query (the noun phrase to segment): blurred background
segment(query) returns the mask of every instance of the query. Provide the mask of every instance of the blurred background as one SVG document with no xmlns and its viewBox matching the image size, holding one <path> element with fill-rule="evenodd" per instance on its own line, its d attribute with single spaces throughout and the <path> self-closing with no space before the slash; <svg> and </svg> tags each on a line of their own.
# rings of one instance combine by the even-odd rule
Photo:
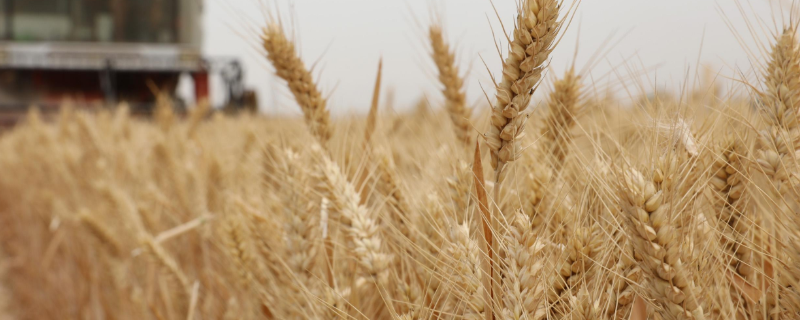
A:
<svg viewBox="0 0 800 320">
<path fill-rule="evenodd" d="M 378 59 L 384 59 L 384 106 L 399 111 L 412 108 L 423 100 L 436 107 L 440 98 L 427 43 L 427 28 L 433 20 L 443 23 L 448 39 L 457 46 L 457 55 L 463 72 L 468 73 L 467 94 L 474 107 L 487 107 L 482 88 L 493 93 L 490 71 L 496 75 L 502 70 L 497 46 L 505 53 L 507 43 L 502 28 L 512 29 L 516 0 L 133 0 L 0 0 L 0 121 L 33 104 L 43 109 L 56 109 L 66 97 L 80 104 L 128 102 L 135 112 L 146 113 L 151 109 L 155 90 L 174 96 L 178 108 L 190 107 L 200 99 L 209 98 L 215 108 L 256 109 L 266 113 L 300 115 L 284 85 L 272 73 L 259 47 L 259 31 L 272 16 L 281 15 L 283 24 L 294 31 L 304 62 L 314 65 L 314 75 L 329 98 L 329 106 L 335 115 L 367 111 Z M 550 75 L 560 75 L 572 62 L 580 69 L 590 67 L 587 77 L 597 91 L 632 98 L 659 90 L 678 90 L 708 74 L 724 83 L 736 73 L 751 74 L 754 60 L 764 55 L 757 39 L 768 40 L 782 23 L 780 16 L 789 9 L 787 3 L 778 1 L 692 0 L 656 1 L 628 0 L 584 0 L 572 17 L 570 26 L 553 55 Z M 773 21 L 754 18 L 776 16 Z"/>
</svg>

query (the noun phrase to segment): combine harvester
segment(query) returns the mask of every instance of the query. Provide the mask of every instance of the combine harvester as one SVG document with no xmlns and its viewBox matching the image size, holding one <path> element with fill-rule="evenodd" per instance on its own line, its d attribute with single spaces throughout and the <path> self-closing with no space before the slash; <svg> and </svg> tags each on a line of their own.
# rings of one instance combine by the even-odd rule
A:
<svg viewBox="0 0 800 320">
<path fill-rule="evenodd" d="M 180 78 L 191 79 L 196 101 L 209 97 L 209 74 L 219 73 L 226 87 L 227 97 L 226 107 L 234 109 L 255 108 L 255 95 L 243 87 L 243 71 L 237 59 L 208 59 L 201 56 L 202 36 L 202 1 L 196 0 L 0 0 L 0 125 L 12 125 L 24 114 L 29 106 L 38 106 L 45 114 L 55 112 L 66 99 L 78 105 L 97 105 L 112 106 L 123 101 L 130 105 L 133 113 L 146 115 L 151 113 L 155 99 L 152 86 L 172 95 L 177 109 L 184 109 L 186 104 L 175 96 Z"/>
</svg>

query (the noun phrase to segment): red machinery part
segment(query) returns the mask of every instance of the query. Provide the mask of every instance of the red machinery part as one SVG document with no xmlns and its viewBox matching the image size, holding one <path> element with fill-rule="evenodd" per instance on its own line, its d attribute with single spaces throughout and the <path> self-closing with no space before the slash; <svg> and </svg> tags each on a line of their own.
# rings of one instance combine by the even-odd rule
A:
<svg viewBox="0 0 800 320">
<path fill-rule="evenodd" d="M 194 84 L 195 97 L 196 101 L 200 101 L 204 99 L 208 99 L 209 95 L 209 77 L 208 72 L 204 70 L 204 71 L 192 73 L 193 80 Z"/>
</svg>

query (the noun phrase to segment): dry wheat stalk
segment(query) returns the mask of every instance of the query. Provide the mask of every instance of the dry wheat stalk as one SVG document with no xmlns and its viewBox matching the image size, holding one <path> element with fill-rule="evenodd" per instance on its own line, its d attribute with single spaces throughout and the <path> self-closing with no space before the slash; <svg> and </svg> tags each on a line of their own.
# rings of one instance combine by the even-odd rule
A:
<svg viewBox="0 0 800 320">
<path fill-rule="evenodd" d="M 295 49 L 294 43 L 287 38 L 282 26 L 274 23 L 265 28 L 262 38 L 263 46 L 267 53 L 267 57 L 276 70 L 276 74 L 287 82 L 289 88 L 302 111 L 308 127 L 314 137 L 325 147 L 332 134 L 329 112 L 326 108 L 326 102 L 314 82 L 310 72 L 306 68 Z"/>
<path fill-rule="evenodd" d="M 122 140 L 128 140 L 131 138 L 130 113 L 130 108 L 128 104 L 123 103 L 115 108 L 112 123 L 112 127 L 117 135 Z"/>
<path fill-rule="evenodd" d="M 471 147 L 471 142 L 470 127 L 471 111 L 466 105 L 466 95 L 463 89 L 464 82 L 462 78 L 459 74 L 459 70 L 456 64 L 455 55 L 449 44 L 444 39 L 442 28 L 440 25 L 431 25 L 429 28 L 429 37 L 432 49 L 432 56 L 438 71 L 438 78 L 443 86 L 442 92 L 446 100 L 445 107 L 453 124 L 457 139 L 462 142 L 465 147 Z"/>
<path fill-rule="evenodd" d="M 562 27 L 558 19 L 561 3 L 556 0 L 524 0 L 520 4 L 508 56 L 504 61 L 502 81 L 497 85 L 496 101 L 492 109 L 490 130 L 485 135 L 490 151 L 492 168 L 495 169 L 498 182 L 504 165 L 519 158 L 522 150 L 521 139 L 528 114 L 524 113 L 527 108 L 536 85 L 540 82 L 546 61 L 555 44 L 556 36 Z"/>
</svg>

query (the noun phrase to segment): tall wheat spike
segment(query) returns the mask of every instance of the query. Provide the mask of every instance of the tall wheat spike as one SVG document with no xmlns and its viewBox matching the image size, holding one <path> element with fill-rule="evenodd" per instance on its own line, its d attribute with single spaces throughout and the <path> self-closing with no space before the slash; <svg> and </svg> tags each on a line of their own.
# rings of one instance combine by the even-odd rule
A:
<svg viewBox="0 0 800 320">
<path fill-rule="evenodd" d="M 499 180 L 500 174 L 504 165 L 519 158 L 522 150 L 521 139 L 528 114 L 524 112 L 527 108 L 536 85 L 540 82 L 545 65 L 550 53 L 554 48 L 556 37 L 562 27 L 558 19 L 561 2 L 556 0 L 524 0 L 520 4 L 513 34 L 513 39 L 509 45 L 509 51 L 503 65 L 503 72 L 501 80 L 497 85 L 496 100 L 492 108 L 491 125 L 486 135 L 491 157 L 491 164 Z"/>
<path fill-rule="evenodd" d="M 759 289 L 767 289 L 767 283 L 774 281 L 782 282 L 768 290 L 760 290 L 759 297 L 751 297 L 764 303 L 765 307 L 756 309 L 750 313 L 763 315 L 778 316 L 785 312 L 781 305 L 783 287 L 787 286 L 787 275 L 780 274 L 782 268 L 772 269 L 782 264 L 783 257 L 768 254 L 767 251 L 785 252 L 776 235 L 782 227 L 779 221 L 785 218 L 788 213 L 797 208 L 797 198 L 792 195 L 794 187 L 798 181 L 795 173 L 798 169 L 795 154 L 800 144 L 800 126 L 798 126 L 798 102 L 800 98 L 800 82 L 797 78 L 800 74 L 800 51 L 797 46 L 796 30 L 793 26 L 784 29 L 772 47 L 764 76 L 764 91 L 756 92 L 761 99 L 762 113 L 767 126 L 758 132 L 755 158 L 758 165 L 757 171 L 763 174 L 766 181 L 761 200 L 765 210 L 753 220 L 763 227 L 749 235 L 750 246 L 745 246 L 743 252 L 749 263 L 740 268 L 740 272 L 751 285 Z M 769 200 L 782 197 L 782 201 L 776 202 Z"/>
</svg>

